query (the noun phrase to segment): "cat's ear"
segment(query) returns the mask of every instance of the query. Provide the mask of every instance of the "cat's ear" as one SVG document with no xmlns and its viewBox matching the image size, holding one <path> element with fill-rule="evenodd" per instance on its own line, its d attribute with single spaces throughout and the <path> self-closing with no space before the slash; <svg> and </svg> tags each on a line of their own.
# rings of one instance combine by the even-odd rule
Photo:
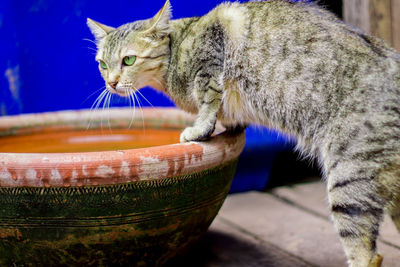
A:
<svg viewBox="0 0 400 267">
<path fill-rule="evenodd" d="M 105 25 L 90 19 L 91 18 L 87 18 L 87 24 L 91 31 L 97 41 L 101 39 L 107 35 L 109 33 L 115 30 L 115 28 L 108 26 Z"/>
<path fill-rule="evenodd" d="M 169 34 L 170 32 L 170 26 L 169 22 L 172 16 L 172 9 L 169 0 L 166 0 L 165 4 L 164 5 L 160 11 L 151 19 L 150 20 L 149 27 L 142 32 L 144 34 L 152 34 L 157 36 L 162 37 Z"/>
</svg>

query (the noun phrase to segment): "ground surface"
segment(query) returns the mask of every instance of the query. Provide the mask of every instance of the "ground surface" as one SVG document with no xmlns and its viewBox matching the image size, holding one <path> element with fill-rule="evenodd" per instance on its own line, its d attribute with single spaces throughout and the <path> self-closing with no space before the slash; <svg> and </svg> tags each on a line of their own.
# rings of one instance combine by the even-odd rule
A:
<svg viewBox="0 0 400 267">
<path fill-rule="evenodd" d="M 330 220 L 324 185 L 321 181 L 310 183 L 275 188 L 268 192 L 252 192 L 229 195 L 222 208 L 204 238 L 194 247 L 183 256 L 177 258 L 171 262 L 171 266 L 277 266 L 281 267 L 302 266 L 346 266 L 346 260 L 337 235 Z M 396 230 L 389 218 L 385 216 L 385 220 L 381 228 L 381 235 L 378 242 L 378 248 L 384 258 L 383 266 L 400 266 L 400 235 Z"/>
</svg>

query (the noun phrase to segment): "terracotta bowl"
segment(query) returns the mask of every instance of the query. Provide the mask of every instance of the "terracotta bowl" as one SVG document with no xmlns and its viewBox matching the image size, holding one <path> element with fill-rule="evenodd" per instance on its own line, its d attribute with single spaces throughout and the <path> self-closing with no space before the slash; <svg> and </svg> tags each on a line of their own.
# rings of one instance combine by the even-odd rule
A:
<svg viewBox="0 0 400 267">
<path fill-rule="evenodd" d="M 178 144 L 179 134 L 184 127 L 193 123 L 193 117 L 174 109 L 146 109 L 132 118 L 132 109 L 113 109 L 109 111 L 71 111 L 4 117 L 0 118 L 0 266 L 72 266 L 125 266 L 160 265 L 196 240 L 205 232 L 220 208 L 228 192 L 235 170 L 237 159 L 243 148 L 245 141 L 244 134 L 232 135 L 225 133 L 216 134 L 209 141 Z"/>
</svg>

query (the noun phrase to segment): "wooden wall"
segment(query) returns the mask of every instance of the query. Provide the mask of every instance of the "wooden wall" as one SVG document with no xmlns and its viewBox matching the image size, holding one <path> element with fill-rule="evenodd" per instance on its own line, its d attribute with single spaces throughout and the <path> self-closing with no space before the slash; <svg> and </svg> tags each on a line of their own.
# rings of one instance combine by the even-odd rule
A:
<svg viewBox="0 0 400 267">
<path fill-rule="evenodd" d="M 377 36 L 385 40 L 399 51 L 400 51 L 400 0 L 343 0 L 343 16 L 345 21 L 375 36 Z"/>
</svg>

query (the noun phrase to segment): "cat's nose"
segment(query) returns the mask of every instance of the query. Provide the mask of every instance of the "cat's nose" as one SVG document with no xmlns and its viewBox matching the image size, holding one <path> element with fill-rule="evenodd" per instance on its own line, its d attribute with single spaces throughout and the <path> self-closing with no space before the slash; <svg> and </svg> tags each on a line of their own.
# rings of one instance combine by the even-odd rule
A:
<svg viewBox="0 0 400 267">
<path fill-rule="evenodd" d="M 114 89 L 116 89 L 116 87 L 118 83 L 118 81 L 114 81 L 112 82 L 108 82 L 109 85 Z"/>
</svg>

